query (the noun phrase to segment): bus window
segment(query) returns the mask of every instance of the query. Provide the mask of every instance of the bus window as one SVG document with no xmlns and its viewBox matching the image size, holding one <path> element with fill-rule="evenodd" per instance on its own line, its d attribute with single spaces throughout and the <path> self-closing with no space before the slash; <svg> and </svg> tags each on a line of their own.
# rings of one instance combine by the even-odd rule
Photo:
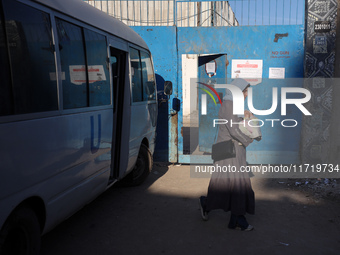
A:
<svg viewBox="0 0 340 255">
<path fill-rule="evenodd" d="M 4 29 L 4 24 L 2 15 L 2 11 L 0 11 L 0 59 L 1 63 L 0 74 L 0 78 L 1 82 L 0 87 L 0 116 L 4 115 L 8 115 L 12 113 L 13 111 L 13 106 L 11 90 L 10 75 L 9 62 L 8 57 L 7 46 Z"/>
<path fill-rule="evenodd" d="M 62 73 L 65 73 L 65 78 L 62 82 L 63 86 L 63 105 L 64 109 L 78 108 L 87 106 L 87 97 L 88 91 L 86 74 L 85 51 L 83 42 L 82 31 L 80 27 L 74 25 L 64 21 L 56 19 L 59 43 L 61 66 Z"/>
<path fill-rule="evenodd" d="M 131 48 L 130 49 L 131 71 L 132 81 L 132 94 L 133 102 L 139 102 L 143 100 L 142 95 L 143 97 L 142 89 L 141 70 L 140 62 L 139 51 L 135 49 Z"/>
<path fill-rule="evenodd" d="M 7 39 L 9 46 L 9 51 L 12 74 L 12 91 L 14 114 L 18 114 L 56 110 L 58 109 L 58 98 L 57 91 L 56 72 L 50 19 L 49 15 L 43 12 L 14 1 L 6 0 L 3 3 L 6 25 Z"/>
<path fill-rule="evenodd" d="M 141 61 L 142 67 L 143 87 L 143 99 L 144 101 L 151 100 L 156 100 L 155 79 L 150 55 L 142 51 L 141 52 Z"/>
<path fill-rule="evenodd" d="M 110 90 L 110 82 L 109 69 L 108 63 L 106 37 L 90 30 L 84 29 L 85 40 L 86 46 L 86 52 L 88 68 L 89 86 L 89 106 L 109 105 L 111 97 Z"/>
</svg>

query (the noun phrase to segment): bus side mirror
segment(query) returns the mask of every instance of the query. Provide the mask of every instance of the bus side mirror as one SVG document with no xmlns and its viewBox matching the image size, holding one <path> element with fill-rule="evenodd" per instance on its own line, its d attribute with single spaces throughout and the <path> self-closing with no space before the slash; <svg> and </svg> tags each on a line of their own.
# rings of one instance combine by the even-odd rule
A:
<svg viewBox="0 0 340 255">
<path fill-rule="evenodd" d="M 165 81 L 164 86 L 164 94 L 167 95 L 172 95 L 172 82 L 170 81 Z"/>
</svg>

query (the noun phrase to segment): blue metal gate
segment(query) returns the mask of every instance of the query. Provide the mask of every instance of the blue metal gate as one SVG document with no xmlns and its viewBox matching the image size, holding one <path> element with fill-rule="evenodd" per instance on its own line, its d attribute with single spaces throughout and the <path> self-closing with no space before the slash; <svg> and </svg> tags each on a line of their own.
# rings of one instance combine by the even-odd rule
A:
<svg viewBox="0 0 340 255">
<path fill-rule="evenodd" d="M 179 56 L 183 54 L 194 54 L 227 53 L 227 57 L 229 64 L 227 67 L 227 82 L 230 83 L 231 79 L 231 64 L 233 60 L 243 59 L 247 60 L 263 60 L 263 67 L 262 82 L 253 88 L 254 94 L 254 101 L 257 101 L 256 109 L 266 109 L 270 108 L 272 101 L 271 92 L 273 87 L 303 87 L 302 80 L 289 79 L 292 78 L 303 78 L 303 72 L 304 50 L 303 46 L 304 32 L 304 26 L 300 25 L 286 26 L 287 25 L 275 26 L 271 26 L 263 26 L 196 28 L 178 28 L 178 52 Z M 296 163 L 300 162 L 299 149 L 302 116 L 299 111 L 294 110 L 285 118 L 289 119 L 296 119 L 299 123 L 298 127 L 289 129 L 277 127 L 273 128 L 269 125 L 262 126 L 263 137 L 260 143 L 255 142 L 248 147 L 247 152 L 247 161 L 254 164 L 259 163 L 269 163 L 273 164 Z M 183 137 L 179 137 L 178 143 L 179 157 L 179 162 L 190 163 L 205 163 L 209 162 L 210 155 L 187 155 L 182 153 L 184 148 Z M 276 80 L 268 79 L 269 75 L 269 68 L 285 68 L 285 80 Z M 269 119 L 282 119 L 279 110 L 270 116 L 265 117 Z M 276 42 L 275 38 L 279 34 L 288 34 L 288 36 L 280 39 Z M 183 127 L 183 115 L 179 115 L 179 129 Z M 178 89 L 179 93 L 179 98 L 183 98 L 182 89 Z M 178 84 L 182 83 L 180 74 L 178 80 Z M 181 71 L 181 62 L 178 68 Z M 211 137 L 212 143 L 215 137 Z"/>
<path fill-rule="evenodd" d="M 163 98 L 161 101 L 156 144 L 155 160 L 185 163 L 209 163 L 210 155 L 204 151 L 199 152 L 200 143 L 199 138 L 200 129 L 186 127 L 186 118 L 183 114 L 186 106 L 184 101 L 188 92 L 183 86 L 183 74 L 182 57 L 189 54 L 197 56 L 223 54 L 225 58 L 226 72 L 226 83 L 230 83 L 232 79 L 232 62 L 240 60 L 262 60 L 261 82 L 253 88 L 254 93 L 255 109 L 269 109 L 272 102 L 272 87 L 278 87 L 279 92 L 281 87 L 303 87 L 302 82 L 293 78 L 303 78 L 304 64 L 304 26 L 305 0 L 261 0 L 207 1 L 203 0 L 189 1 L 110 1 L 115 3 L 113 7 L 103 5 L 103 1 L 87 1 L 93 5 L 102 5 L 101 9 L 125 22 L 144 38 L 152 52 L 159 89 L 162 90 L 162 81 L 169 80 L 173 82 L 174 92 L 170 99 Z M 286 119 L 296 119 L 298 123 L 297 128 L 273 128 L 267 123 L 262 128 L 263 138 L 261 142 L 254 142 L 247 150 L 247 159 L 249 163 L 257 164 L 264 163 L 279 164 L 300 162 L 300 151 L 301 113 L 296 109 L 289 109 Z M 182 102 L 180 111 L 176 115 L 172 110 L 172 101 L 176 97 Z M 274 69 L 284 72 L 284 79 L 268 79 Z M 269 119 L 282 119 L 279 108 L 271 116 L 265 116 Z M 204 71 L 200 76 L 204 76 Z"/>
</svg>

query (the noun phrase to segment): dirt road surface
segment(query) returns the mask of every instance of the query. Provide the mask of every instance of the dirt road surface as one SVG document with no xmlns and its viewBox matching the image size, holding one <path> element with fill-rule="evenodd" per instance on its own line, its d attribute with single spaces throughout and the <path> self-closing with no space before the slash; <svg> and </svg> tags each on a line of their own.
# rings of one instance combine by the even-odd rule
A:
<svg viewBox="0 0 340 255">
<path fill-rule="evenodd" d="M 214 211 L 209 214 L 209 221 L 202 221 L 198 205 L 198 197 L 206 194 L 209 178 L 190 178 L 190 166 L 183 166 L 155 164 L 154 169 L 145 183 L 137 187 L 121 187 L 117 186 L 110 189 L 80 211 L 43 237 L 41 255 L 66 255 L 70 254 L 97 255 L 116 254 L 120 255 L 131 254 L 269 254 L 340 254 L 340 202 L 315 197 L 311 194 L 283 184 L 284 180 L 252 178 L 252 183 L 256 199 L 256 214 L 247 216 L 248 221 L 255 226 L 255 230 L 250 232 L 231 230 L 227 228 L 229 214 L 222 211 Z"/>
</svg>

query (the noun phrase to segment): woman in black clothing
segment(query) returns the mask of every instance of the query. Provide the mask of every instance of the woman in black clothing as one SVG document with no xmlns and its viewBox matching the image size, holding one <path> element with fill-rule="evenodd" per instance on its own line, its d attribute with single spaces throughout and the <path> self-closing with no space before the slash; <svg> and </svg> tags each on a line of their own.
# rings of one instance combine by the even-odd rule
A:
<svg viewBox="0 0 340 255">
<path fill-rule="evenodd" d="M 226 212 L 231 211 L 230 221 L 228 227 L 235 230 L 236 228 L 247 231 L 254 229 L 247 221 L 245 217 L 245 213 L 254 214 L 255 212 L 255 200 L 248 172 L 246 173 L 238 172 L 242 166 L 246 166 L 246 148 L 253 140 L 241 132 L 237 124 L 230 125 L 230 123 L 237 123 L 242 122 L 242 118 L 238 117 L 237 115 L 233 115 L 233 104 L 231 92 L 228 89 L 222 105 L 219 111 L 218 118 L 228 120 L 228 123 L 224 125 L 219 125 L 218 135 L 216 143 L 232 139 L 236 153 L 236 157 L 222 160 L 215 162 L 215 166 L 225 167 L 232 166 L 236 167 L 236 172 L 230 172 L 216 171 L 212 173 L 211 179 L 209 184 L 207 197 L 203 196 L 199 199 L 202 217 L 204 220 L 208 220 L 208 212 L 215 209 L 222 209 Z M 235 79 L 231 84 L 235 85 L 243 91 L 244 99 L 247 97 L 249 83 L 243 79 Z"/>
</svg>

